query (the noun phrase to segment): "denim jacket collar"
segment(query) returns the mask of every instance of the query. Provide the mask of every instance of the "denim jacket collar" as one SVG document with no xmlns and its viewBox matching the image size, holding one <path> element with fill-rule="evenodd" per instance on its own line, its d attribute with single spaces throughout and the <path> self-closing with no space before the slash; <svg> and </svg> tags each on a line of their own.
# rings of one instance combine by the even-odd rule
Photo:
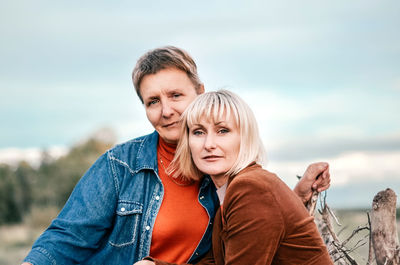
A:
<svg viewBox="0 0 400 265">
<path fill-rule="evenodd" d="M 157 161 L 158 160 L 153 158 L 157 158 L 157 149 L 158 139 L 159 135 L 157 131 L 154 131 L 153 133 L 141 139 L 141 143 L 139 149 L 137 153 L 136 162 L 136 167 L 134 168 L 135 172 L 137 172 L 144 169 L 151 169 L 158 173 L 158 168 Z"/>
</svg>

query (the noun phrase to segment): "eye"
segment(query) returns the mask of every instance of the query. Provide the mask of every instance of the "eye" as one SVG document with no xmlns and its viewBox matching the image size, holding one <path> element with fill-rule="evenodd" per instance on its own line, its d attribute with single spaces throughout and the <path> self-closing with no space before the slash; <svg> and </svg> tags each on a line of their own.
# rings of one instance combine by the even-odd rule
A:
<svg viewBox="0 0 400 265">
<path fill-rule="evenodd" d="M 226 134 L 226 133 L 230 132 L 230 130 L 226 128 L 221 128 L 223 129 L 219 129 L 218 132 L 218 133 L 222 134 Z"/>
<path fill-rule="evenodd" d="M 202 130 L 198 129 L 194 130 L 192 132 L 193 135 L 198 136 L 205 134 L 204 133 Z"/>
<path fill-rule="evenodd" d="M 147 101 L 147 106 L 149 106 L 157 104 L 159 101 L 158 99 L 154 99 L 152 100 L 148 102 Z"/>
<path fill-rule="evenodd" d="M 174 98 L 178 98 L 183 94 L 178 93 L 174 93 L 172 96 Z"/>
</svg>

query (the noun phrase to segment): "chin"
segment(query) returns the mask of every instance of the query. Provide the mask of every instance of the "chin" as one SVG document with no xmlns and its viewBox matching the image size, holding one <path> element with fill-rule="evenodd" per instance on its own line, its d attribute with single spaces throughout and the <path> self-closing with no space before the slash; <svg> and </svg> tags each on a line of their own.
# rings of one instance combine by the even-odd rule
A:
<svg viewBox="0 0 400 265">
<path fill-rule="evenodd" d="M 210 170 L 209 166 L 208 168 L 203 168 L 206 170 L 200 170 L 200 171 L 205 173 L 206 174 L 212 176 L 223 175 L 227 172 L 226 171 L 214 170 Z"/>
<path fill-rule="evenodd" d="M 164 141 L 168 142 L 169 143 L 173 143 L 177 144 L 179 140 L 179 137 L 173 136 L 165 136 L 167 137 L 163 137 Z"/>
<path fill-rule="evenodd" d="M 179 133 L 167 132 L 158 131 L 159 134 L 162 139 L 167 142 L 172 143 L 178 143 L 179 139 Z"/>
</svg>

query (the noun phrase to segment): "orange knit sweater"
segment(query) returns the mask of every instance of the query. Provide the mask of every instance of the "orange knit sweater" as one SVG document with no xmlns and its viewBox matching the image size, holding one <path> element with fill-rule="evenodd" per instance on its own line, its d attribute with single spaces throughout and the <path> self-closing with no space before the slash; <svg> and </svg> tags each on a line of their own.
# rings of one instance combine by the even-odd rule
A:
<svg viewBox="0 0 400 265">
<path fill-rule="evenodd" d="M 167 175 L 165 170 L 169 165 L 173 158 L 175 152 L 176 146 L 167 143 L 159 137 L 159 141 L 157 151 L 159 175 L 163 184 L 164 190 L 164 195 L 162 203 L 154 225 L 151 244 L 150 255 L 159 259 L 175 263 L 180 263 L 187 262 L 195 250 L 207 228 L 209 219 L 207 212 L 201 205 L 198 200 L 199 186 L 199 182 L 185 182 L 172 178 L 173 174 Z"/>
</svg>

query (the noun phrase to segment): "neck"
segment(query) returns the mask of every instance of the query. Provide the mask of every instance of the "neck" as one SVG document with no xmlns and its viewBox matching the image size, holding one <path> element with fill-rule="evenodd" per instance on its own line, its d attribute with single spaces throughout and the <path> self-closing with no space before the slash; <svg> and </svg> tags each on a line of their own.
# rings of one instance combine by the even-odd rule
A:
<svg viewBox="0 0 400 265">
<path fill-rule="evenodd" d="M 228 180 L 228 176 L 226 175 L 210 175 L 211 178 L 216 187 L 219 188 L 226 184 Z"/>
</svg>

